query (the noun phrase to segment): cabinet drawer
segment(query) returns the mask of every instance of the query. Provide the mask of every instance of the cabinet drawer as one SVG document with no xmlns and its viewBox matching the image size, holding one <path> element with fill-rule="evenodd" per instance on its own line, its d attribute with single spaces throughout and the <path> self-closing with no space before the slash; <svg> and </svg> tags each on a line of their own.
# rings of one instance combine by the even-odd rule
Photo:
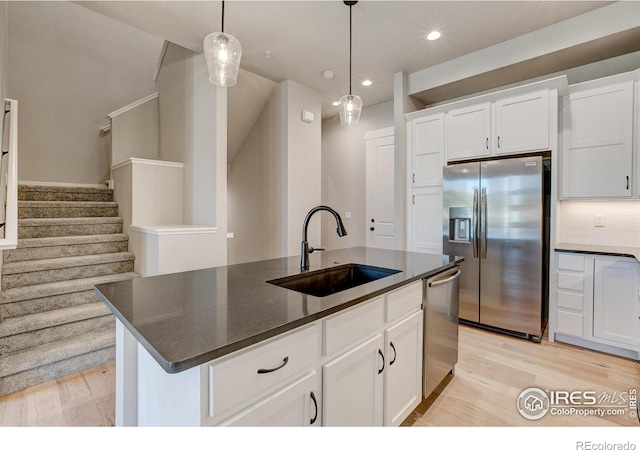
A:
<svg viewBox="0 0 640 450">
<path fill-rule="evenodd" d="M 558 268 L 566 270 L 578 271 L 582 272 L 584 269 L 584 256 L 579 255 L 559 254 L 558 257 Z"/>
<path fill-rule="evenodd" d="M 387 323 L 392 322 L 421 308 L 423 292 L 423 282 L 419 281 L 389 293 L 385 297 L 385 305 L 386 321 Z"/>
<path fill-rule="evenodd" d="M 276 338 L 267 343 L 231 357 L 219 362 L 214 362 L 209 365 L 208 379 L 209 383 L 209 413 L 211 417 L 218 416 L 232 408 L 243 406 L 243 402 L 252 399 L 260 394 L 267 394 L 272 390 L 281 386 L 303 371 L 311 369 L 317 360 L 318 342 L 318 328 L 315 324 L 282 337 Z M 258 373 L 262 369 L 267 369 L 266 373 Z"/>
<path fill-rule="evenodd" d="M 323 344 L 324 354 L 327 355 L 351 345 L 357 344 L 363 339 L 377 332 L 384 322 L 384 303 L 382 297 L 378 297 L 348 309 L 341 313 L 338 313 L 324 320 L 323 325 Z"/>
<path fill-rule="evenodd" d="M 557 332 L 561 333 L 575 336 L 579 337 L 583 337 L 583 314 L 574 313 L 565 311 L 557 311 Z"/>
<path fill-rule="evenodd" d="M 579 291 L 584 291 L 584 276 L 580 273 L 576 273 L 558 272 L 558 288 Z"/>
<path fill-rule="evenodd" d="M 557 303 L 558 307 L 562 308 L 571 309 L 579 311 L 583 311 L 584 305 L 584 298 L 582 293 L 577 293 L 559 291 L 557 294 Z"/>
</svg>

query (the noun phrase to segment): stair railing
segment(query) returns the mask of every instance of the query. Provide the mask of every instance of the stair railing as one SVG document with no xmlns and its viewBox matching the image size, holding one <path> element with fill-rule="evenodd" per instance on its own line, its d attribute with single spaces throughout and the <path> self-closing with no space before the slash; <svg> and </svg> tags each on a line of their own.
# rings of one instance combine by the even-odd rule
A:
<svg viewBox="0 0 640 450">
<path fill-rule="evenodd" d="M 2 144 L 0 160 L 0 250 L 16 248 L 18 239 L 18 172 L 17 168 L 18 158 L 18 100 L 4 99 L 4 108 L 2 122 Z"/>
</svg>

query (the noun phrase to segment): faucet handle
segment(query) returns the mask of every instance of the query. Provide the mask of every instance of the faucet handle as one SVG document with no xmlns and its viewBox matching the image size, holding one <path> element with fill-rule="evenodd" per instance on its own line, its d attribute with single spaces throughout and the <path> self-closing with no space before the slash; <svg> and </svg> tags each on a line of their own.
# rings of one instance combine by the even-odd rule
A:
<svg viewBox="0 0 640 450">
<path fill-rule="evenodd" d="M 315 251 L 325 251 L 325 248 L 319 248 L 309 247 L 309 253 L 313 253 Z"/>
</svg>

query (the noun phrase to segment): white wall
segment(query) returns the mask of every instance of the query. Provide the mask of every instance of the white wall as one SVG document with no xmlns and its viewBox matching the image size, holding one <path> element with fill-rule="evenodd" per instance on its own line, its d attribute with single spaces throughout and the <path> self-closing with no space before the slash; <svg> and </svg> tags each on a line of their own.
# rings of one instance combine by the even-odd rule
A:
<svg viewBox="0 0 640 450">
<path fill-rule="evenodd" d="M 286 80 L 276 86 L 267 105 L 230 165 L 228 182 L 229 196 L 229 231 L 234 233 L 234 238 L 229 240 L 229 263 L 238 263 L 300 254 L 301 231 L 304 218 L 309 210 L 321 203 L 321 127 L 320 94 L 290 80 Z M 320 243 L 321 220 L 316 218 L 309 230 L 309 238 L 317 247 Z M 301 120 L 301 110 L 311 111 L 315 117 L 311 124 Z"/>
<path fill-rule="evenodd" d="M 278 84 L 274 90 L 270 99 L 231 163 L 228 178 L 228 228 L 235 236 L 228 241 L 228 258 L 230 264 L 282 257 L 282 247 L 281 218 L 284 210 L 279 181 L 286 174 L 279 154 L 282 85 Z"/>
<path fill-rule="evenodd" d="M 135 106 L 129 105 L 123 110 L 115 111 L 109 115 L 111 127 L 111 166 L 123 162 L 129 158 L 158 159 L 158 142 L 159 130 L 158 117 L 159 105 L 157 93 L 143 99 L 144 103 L 135 102 Z"/>
<path fill-rule="evenodd" d="M 6 82 L 8 71 L 8 4 L 5 2 L 0 2 L 0 100 L 3 100 L 6 96 Z M 2 136 L 2 130 L 0 126 L 0 143 Z"/>
<path fill-rule="evenodd" d="M 156 87 L 159 94 L 159 121 L 160 125 L 159 148 L 160 160 L 184 163 L 184 224 L 203 226 L 216 226 L 217 230 L 219 264 L 227 264 L 227 186 L 226 135 L 227 121 L 226 116 L 227 88 L 216 87 L 209 82 L 204 56 L 173 44 L 169 44 L 157 78 Z"/>
<path fill-rule="evenodd" d="M 286 108 L 284 113 L 286 118 L 286 140 L 282 145 L 282 153 L 286 155 L 287 172 L 286 181 L 286 245 L 282 255 L 300 255 L 302 225 L 305 217 L 310 210 L 321 203 L 321 173 L 322 168 L 321 155 L 321 94 L 289 79 L 282 83 L 285 94 Z M 321 221 L 315 216 L 310 223 L 308 230 L 308 237 L 310 245 L 320 247 L 321 229 Z M 313 122 L 309 123 L 302 120 L 301 115 L 303 110 L 310 112 L 315 116 Z M 320 212 L 315 215 L 331 215 L 325 212 Z"/>
<path fill-rule="evenodd" d="M 365 246 L 366 242 L 365 228 L 366 224 L 366 194 L 365 190 L 366 172 L 365 132 L 394 126 L 394 109 L 393 100 L 363 109 L 359 125 L 348 127 L 342 127 L 336 113 L 336 117 L 323 121 L 322 140 L 322 203 L 336 209 L 343 219 L 348 235 L 342 238 L 337 236 L 334 218 L 328 215 L 323 218 L 322 231 L 322 246 L 330 249 L 358 246 Z M 345 219 L 345 212 L 351 212 L 351 219 Z"/>
<path fill-rule="evenodd" d="M 160 39 L 69 2 L 9 2 L 9 66 L 8 94 L 20 102 L 20 151 L 19 180 L 76 183 L 103 183 L 109 176 L 109 139 L 99 134 L 99 128 L 108 123 L 107 114 L 154 92 L 153 76 L 162 44 Z"/>
</svg>

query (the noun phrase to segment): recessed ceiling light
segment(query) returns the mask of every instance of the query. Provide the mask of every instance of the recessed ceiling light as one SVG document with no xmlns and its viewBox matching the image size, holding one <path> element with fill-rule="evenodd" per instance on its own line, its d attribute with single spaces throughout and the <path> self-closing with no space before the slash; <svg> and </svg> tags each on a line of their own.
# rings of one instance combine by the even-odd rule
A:
<svg viewBox="0 0 640 450">
<path fill-rule="evenodd" d="M 441 33 L 437 31 L 431 31 L 426 37 L 426 39 L 431 41 L 436 40 L 441 37 Z"/>
<path fill-rule="evenodd" d="M 339 104 L 339 102 L 337 101 L 335 101 L 331 104 L 334 106 L 338 106 Z"/>
<path fill-rule="evenodd" d="M 363 86 L 370 86 L 372 85 L 372 81 L 370 80 L 364 80 L 362 83 Z"/>
<path fill-rule="evenodd" d="M 332 79 L 334 76 L 334 72 L 330 70 L 324 70 L 322 73 L 323 78 L 328 79 Z"/>
</svg>

